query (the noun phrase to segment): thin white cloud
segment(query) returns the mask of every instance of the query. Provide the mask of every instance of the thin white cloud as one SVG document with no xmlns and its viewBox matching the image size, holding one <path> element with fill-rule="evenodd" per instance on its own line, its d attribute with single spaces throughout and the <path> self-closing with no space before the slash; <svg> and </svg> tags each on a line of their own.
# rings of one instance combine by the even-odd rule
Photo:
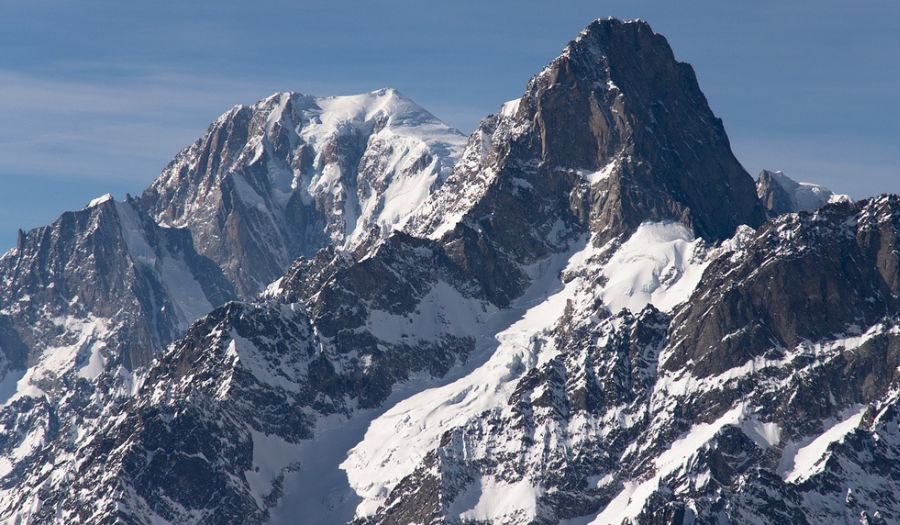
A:
<svg viewBox="0 0 900 525">
<path fill-rule="evenodd" d="M 295 89 L 314 94 L 340 94 L 366 90 L 349 90 L 305 80 L 303 86 L 276 85 L 273 81 L 256 82 L 239 78 L 193 74 L 111 64 L 69 63 L 26 73 L 0 69 L 0 177 L 25 173 L 80 178 L 120 179 L 124 177 L 150 182 L 170 158 L 201 135 L 211 121 L 236 104 L 254 102 L 277 91 Z"/>
<path fill-rule="evenodd" d="M 239 80 L 168 73 L 133 74 L 111 81 L 78 80 L 0 70 L 0 174 L 40 173 L 71 177 L 139 177 L 149 181 L 172 155 L 198 137 L 213 119 L 238 102 L 250 103 L 278 89 Z"/>
</svg>

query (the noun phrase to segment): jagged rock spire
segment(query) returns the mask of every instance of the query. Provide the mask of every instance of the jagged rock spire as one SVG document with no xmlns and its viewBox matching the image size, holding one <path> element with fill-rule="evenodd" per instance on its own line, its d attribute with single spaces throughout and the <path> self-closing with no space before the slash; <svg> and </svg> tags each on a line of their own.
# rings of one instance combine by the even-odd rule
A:
<svg viewBox="0 0 900 525">
<path fill-rule="evenodd" d="M 648 24 L 610 19 L 592 22 L 562 53 L 529 82 L 522 97 L 503 106 L 498 114 L 486 119 L 472 137 L 455 173 L 411 223 L 413 232 L 438 238 L 460 223 L 495 234 L 504 249 L 537 257 L 553 251 L 561 232 L 557 220 L 567 222 L 569 234 L 589 228 L 601 241 L 632 232 L 641 222 L 671 220 L 684 223 L 700 236 L 718 240 L 731 236 L 739 224 L 758 225 L 766 218 L 755 194 L 754 182 L 733 155 L 721 121 L 711 111 L 690 65 L 678 62 L 664 37 L 653 32 Z"/>
</svg>

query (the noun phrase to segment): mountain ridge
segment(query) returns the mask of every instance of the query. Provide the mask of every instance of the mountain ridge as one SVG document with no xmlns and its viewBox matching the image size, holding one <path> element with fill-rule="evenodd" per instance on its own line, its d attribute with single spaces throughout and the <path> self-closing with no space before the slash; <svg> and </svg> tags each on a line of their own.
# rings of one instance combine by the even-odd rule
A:
<svg viewBox="0 0 900 525">
<path fill-rule="evenodd" d="M 440 184 L 452 165 L 463 136 L 393 89 L 384 89 L 365 94 L 333 97 L 316 97 L 290 92 L 277 93 L 251 106 L 236 106 L 215 121 L 204 137 L 180 153 L 140 198 L 160 223 L 188 226 L 195 232 L 198 249 L 222 265 L 244 297 L 252 296 L 282 274 L 297 256 L 309 256 L 329 244 L 351 247 L 375 228 L 380 236 L 389 233 L 434 186 Z"/>
</svg>

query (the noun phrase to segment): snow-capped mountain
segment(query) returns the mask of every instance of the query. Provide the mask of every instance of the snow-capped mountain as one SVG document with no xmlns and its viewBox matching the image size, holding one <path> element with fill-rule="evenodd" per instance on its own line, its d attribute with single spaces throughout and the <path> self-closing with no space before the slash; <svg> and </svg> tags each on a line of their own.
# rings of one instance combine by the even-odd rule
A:
<svg viewBox="0 0 900 525">
<path fill-rule="evenodd" d="M 84 210 L 64 214 L 54 225 L 20 234 L 18 246 L 0 259 L 0 419 L 5 421 L 0 442 L 0 522 L 21 520 L 39 507 L 44 496 L 32 492 L 48 480 L 45 469 L 52 463 L 71 467 L 83 443 L 114 407 L 128 401 L 138 390 L 147 368 L 167 345 L 185 334 L 191 324 L 242 292 L 251 293 L 241 275 L 227 272 L 239 267 L 253 273 L 256 262 L 264 260 L 271 275 L 280 275 L 290 263 L 272 231 L 296 244 L 290 249 L 315 251 L 325 245 L 343 253 L 390 233 L 446 176 L 464 142 L 458 133 L 391 89 L 358 96 L 317 98 L 293 94 L 276 95 L 251 108 L 237 107 L 213 124 L 209 135 L 178 156 L 142 198 L 116 202 L 109 195 L 93 200 Z M 344 225 L 340 212 L 322 210 L 347 187 L 354 187 L 354 201 L 345 208 L 360 207 L 357 220 L 344 233 L 318 237 L 319 246 L 304 246 L 303 221 L 318 215 L 320 224 Z M 178 172 L 192 152 L 206 145 L 214 149 L 220 139 L 238 153 L 253 150 L 259 158 L 237 160 L 200 178 L 195 171 Z M 159 189 L 183 192 L 193 198 L 174 207 L 191 219 L 206 217 L 212 227 L 190 228 L 165 219 L 173 209 L 153 210 L 167 194 Z M 244 255 L 230 268 L 197 252 L 237 231 L 231 246 Z M 299 155 L 305 164 L 291 174 L 272 156 L 276 150 L 282 155 Z M 226 148 L 196 161 L 221 163 L 234 152 Z M 304 177 L 313 179 L 315 190 L 290 188 Z M 243 123 L 246 129 L 233 130 L 241 115 L 256 121 Z M 251 192 L 255 186 L 271 200 L 264 203 Z M 281 152 L 284 140 L 296 149 Z M 261 246 L 271 248 L 271 253 L 257 252 Z M 203 212 L 216 212 L 223 222 Z"/>
<path fill-rule="evenodd" d="M 891 465 L 899 451 L 896 432 L 898 349 L 898 235 L 900 199 L 888 197 L 851 204 L 832 205 L 811 216 L 787 215 L 753 233 L 748 230 L 709 253 L 704 274 L 688 300 L 666 313 L 651 302 L 637 312 L 599 301 L 570 301 L 571 311 L 529 341 L 544 356 L 494 401 L 456 422 L 393 489 L 370 523 L 446 522 L 619 524 L 627 519 L 640 523 L 859 523 L 863 514 L 895 524 L 900 517 L 896 495 L 900 489 Z M 824 287 L 826 294 L 811 293 L 811 287 Z"/>
<path fill-rule="evenodd" d="M 271 524 L 306 523 L 405 524 L 900 523 L 898 404 L 900 397 L 900 198 L 893 196 L 810 205 L 786 177 L 763 176 L 757 186 L 734 157 L 720 120 L 713 115 L 689 65 L 677 62 L 666 40 L 642 21 L 595 20 L 528 84 L 523 95 L 484 120 L 466 144 L 428 113 L 390 90 L 354 97 L 316 98 L 286 94 L 228 112 L 171 164 L 139 201 L 100 201 L 40 234 L 31 232 L 0 261 L 5 277 L 0 345 L 11 369 L 26 370 L 0 411 L 0 523 Z M 132 288 L 112 288 L 115 298 L 81 297 L 119 282 L 119 267 L 153 281 L 152 311 L 166 313 L 154 344 L 175 340 L 162 352 L 118 327 L 152 326 L 119 302 L 144 298 Z M 101 317 L 85 340 L 65 351 L 50 328 L 61 315 L 76 330 L 74 319 Z M 48 391 L 33 375 L 67 358 L 72 363 Z M 119 232 L 109 240 L 90 232 Z"/>
<path fill-rule="evenodd" d="M 219 263 L 242 296 L 251 297 L 281 275 L 298 256 L 311 256 L 328 245 L 351 249 L 373 233 L 383 237 L 405 222 L 407 216 L 448 176 L 466 138 L 393 89 L 386 89 L 360 95 L 332 97 L 315 97 L 294 93 L 278 93 L 252 106 L 236 106 L 213 123 L 203 137 L 180 153 L 142 196 L 142 202 L 159 223 L 191 229 L 199 252 Z"/>
<path fill-rule="evenodd" d="M 786 213 L 805 212 L 811 212 L 828 203 L 851 200 L 847 195 L 835 194 L 829 189 L 817 184 L 795 181 L 780 171 L 763 170 L 757 178 L 757 194 L 767 211 L 768 215 L 772 217 Z"/>
</svg>

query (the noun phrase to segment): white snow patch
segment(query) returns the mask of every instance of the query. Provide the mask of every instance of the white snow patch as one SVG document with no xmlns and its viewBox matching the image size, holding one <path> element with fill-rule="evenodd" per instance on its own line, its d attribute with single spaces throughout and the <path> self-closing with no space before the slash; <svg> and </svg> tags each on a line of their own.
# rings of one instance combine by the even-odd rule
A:
<svg viewBox="0 0 900 525">
<path fill-rule="evenodd" d="M 584 174 L 583 176 L 590 185 L 596 184 L 596 183 L 609 178 L 619 165 L 618 160 L 613 160 L 607 164 L 600 170 L 596 172 Z"/>
<path fill-rule="evenodd" d="M 602 476 L 588 476 L 587 481 L 588 485 L 595 488 L 602 488 L 614 482 L 615 478 L 612 473 L 608 473 Z"/>
<path fill-rule="evenodd" d="M 270 525 L 295 525 L 298 521 L 298 516 L 303 516 L 303 523 L 347 523 L 353 519 L 353 512 L 360 500 L 350 487 L 345 472 L 338 467 L 349 449 L 361 439 L 368 423 L 376 415 L 372 409 L 356 412 L 350 419 L 339 415 L 317 418 L 314 438 L 301 442 L 276 458 L 272 457 L 272 468 L 280 469 L 292 465 L 296 466 L 284 472 L 284 495 L 276 507 L 270 510 Z"/>
<path fill-rule="evenodd" d="M 45 443 L 46 435 L 46 429 L 42 426 L 36 426 L 12 451 L 10 456 L 16 460 L 21 460 L 29 456 Z"/>
<path fill-rule="evenodd" d="M 135 209 L 129 203 L 118 203 L 117 208 L 118 214 L 120 218 L 120 225 L 124 241 L 131 257 L 134 262 L 150 266 L 154 266 L 156 261 L 156 254 L 148 241 L 143 227 Z"/>
<path fill-rule="evenodd" d="M 141 219 L 133 206 L 128 203 L 117 204 L 123 238 L 134 263 L 152 267 L 156 270 L 176 311 L 175 313 L 182 329 L 186 329 L 193 322 L 210 312 L 213 308 L 201 286 L 185 261 L 166 253 L 159 257 L 147 238 Z"/>
<path fill-rule="evenodd" d="M 59 377 L 72 368 L 75 364 L 79 354 L 92 352 L 95 346 L 106 345 L 99 339 L 108 331 L 108 320 L 92 317 L 85 319 L 69 317 L 53 321 L 62 328 L 71 337 L 77 338 L 74 344 L 46 348 L 42 354 L 38 365 L 30 369 L 26 375 L 36 378 L 52 375 Z"/>
<path fill-rule="evenodd" d="M 367 164 L 378 165 L 377 172 L 383 175 L 376 180 L 366 182 L 371 186 L 385 185 L 380 191 L 371 188 L 367 196 L 361 198 L 359 204 L 360 212 L 352 232 L 348 236 L 344 246 L 352 246 L 369 234 L 369 224 L 376 225 L 383 235 L 387 235 L 390 231 L 402 228 L 412 212 L 428 198 L 434 188 L 443 178 L 448 167 L 442 165 L 440 157 L 432 156 L 429 164 L 423 167 L 417 164 L 423 159 L 428 158 L 430 148 L 435 147 L 419 137 L 410 137 L 398 136 L 392 129 L 386 129 L 379 132 L 370 139 L 369 149 L 361 164 L 368 168 Z"/>
<path fill-rule="evenodd" d="M 266 509 L 264 501 L 271 491 L 273 483 L 288 465 L 291 458 L 297 455 L 301 445 L 288 442 L 278 436 L 264 434 L 251 429 L 253 444 L 253 469 L 246 471 L 244 474 L 253 495 L 260 509 Z"/>
<path fill-rule="evenodd" d="M 269 299 L 278 297 L 282 292 L 282 285 L 284 280 L 284 276 L 277 279 L 268 285 L 260 295 L 261 298 Z"/>
<path fill-rule="evenodd" d="M 853 202 L 849 196 L 841 194 L 835 194 L 829 189 L 823 186 L 807 182 L 798 182 L 785 175 L 781 170 L 774 172 L 768 172 L 774 182 L 776 182 L 791 198 L 793 211 L 798 212 L 812 212 L 827 203 L 834 202 Z"/>
<path fill-rule="evenodd" d="M 828 198 L 828 203 L 837 203 L 841 202 L 846 203 L 852 203 L 853 199 L 849 195 L 845 194 L 833 194 Z"/>
<path fill-rule="evenodd" d="M 453 230 L 465 216 L 465 212 L 459 211 L 461 212 L 449 213 L 444 216 L 441 222 L 427 237 L 434 240 L 439 240 L 448 232 Z"/>
<path fill-rule="evenodd" d="M 105 344 L 92 344 L 90 348 L 90 354 L 87 363 L 78 370 L 77 375 L 79 377 L 92 380 L 97 378 L 102 373 L 105 368 L 106 358 L 102 355 L 101 350 L 105 348 Z"/>
<path fill-rule="evenodd" d="M 667 312 L 688 299 L 698 283 L 709 261 L 702 249 L 704 245 L 701 240 L 695 239 L 688 228 L 678 223 L 643 223 L 636 231 L 615 253 L 605 266 L 602 274 L 608 280 L 601 295 L 604 304 L 614 313 L 626 308 L 633 312 L 639 312 L 649 303 L 662 310 Z"/>
<path fill-rule="evenodd" d="M 299 136 L 318 150 L 335 137 L 354 129 L 371 131 L 378 122 L 382 127 L 371 136 L 361 166 L 378 175 L 376 180 L 366 180 L 369 184 L 382 186 L 380 190 L 361 194 L 359 202 L 355 202 L 356 195 L 344 195 L 346 202 L 340 213 L 344 213 L 347 229 L 343 247 L 349 248 L 368 235 L 370 226 L 377 225 L 384 235 L 403 225 L 410 213 L 426 200 L 434 186 L 448 175 L 452 166 L 447 160 L 458 157 L 465 145 L 465 137 L 439 121 L 413 102 L 391 89 L 384 89 L 365 94 L 315 99 L 315 107 L 309 110 Z M 340 196 L 337 192 L 343 191 L 341 169 L 335 164 L 325 164 L 321 173 L 311 179 L 308 190 L 310 194 L 328 192 Z M 431 162 L 425 166 L 420 165 L 421 160 L 431 154 Z M 323 153 L 319 151 L 316 158 L 318 163 Z"/>
<path fill-rule="evenodd" d="M 6 371 L 0 381 L 0 408 L 17 392 L 17 384 L 25 374 L 25 370 L 11 370 Z"/>
<path fill-rule="evenodd" d="M 820 206 L 831 201 L 834 194 L 828 189 L 812 183 L 800 182 L 798 187 L 795 191 L 793 197 L 797 205 L 798 210 L 803 211 L 813 211 Z"/>
<path fill-rule="evenodd" d="M 472 485 L 450 505 L 449 514 L 464 520 L 472 520 L 492 522 L 526 522 L 536 517 L 537 509 L 537 500 L 543 493 L 542 487 L 533 485 L 527 478 L 516 482 L 508 482 L 488 476 L 479 479 L 476 483 Z"/>
<path fill-rule="evenodd" d="M 42 397 L 48 394 L 38 386 L 42 381 L 61 377 L 70 371 L 76 370 L 80 377 L 94 378 L 93 374 L 97 369 L 97 359 L 102 359 L 100 355 L 95 356 L 107 346 L 102 337 L 109 331 L 109 320 L 90 316 L 86 318 L 65 317 L 52 319 L 61 330 L 60 339 L 74 341 L 73 343 L 46 347 L 41 354 L 38 362 L 22 373 L 8 373 L 3 382 L 6 390 L 10 395 L 4 399 L 1 407 L 23 397 Z M 14 392 L 10 393 L 12 380 L 16 380 Z"/>
<path fill-rule="evenodd" d="M 500 116 L 509 118 L 514 116 L 518 110 L 522 98 L 520 98 L 508 101 L 502 104 L 500 111 Z"/>
<path fill-rule="evenodd" d="M 854 407 L 848 411 L 849 415 L 838 421 L 806 445 L 797 448 L 793 446 L 786 447 L 779 467 L 785 480 L 790 483 L 798 483 L 821 471 L 828 456 L 828 449 L 831 444 L 840 441 L 858 426 L 866 410 L 866 405 Z"/>
<path fill-rule="evenodd" d="M 0 478 L 7 475 L 13 469 L 15 464 L 30 456 L 46 443 L 46 429 L 42 426 L 37 426 L 14 448 L 11 450 L 9 455 L 5 457 L 0 457 Z"/>
<path fill-rule="evenodd" d="M 159 270 L 169 296 L 176 309 L 182 329 L 186 329 L 195 321 L 211 312 L 214 307 L 207 298 L 199 282 L 183 260 L 165 256 L 162 261 Z"/>
<path fill-rule="evenodd" d="M 107 193 L 90 201 L 86 208 L 93 208 L 105 203 L 113 200 L 113 196 L 111 194 Z"/>
</svg>

